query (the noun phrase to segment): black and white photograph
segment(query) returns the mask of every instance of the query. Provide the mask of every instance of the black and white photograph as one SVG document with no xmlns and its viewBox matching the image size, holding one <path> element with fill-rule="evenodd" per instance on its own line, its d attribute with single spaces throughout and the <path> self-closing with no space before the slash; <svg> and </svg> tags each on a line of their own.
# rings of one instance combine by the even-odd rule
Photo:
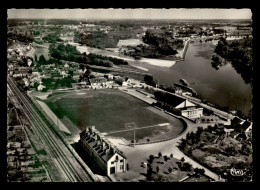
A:
<svg viewBox="0 0 260 190">
<path fill-rule="evenodd" d="M 6 71 L 7 89 L 7 127 L 2 126 L 6 131 L 6 182 L 175 182 L 253 182 L 253 145 L 252 141 L 253 115 L 253 30 L 253 11 L 249 8 L 59 8 L 8 8 L 7 12 L 7 67 Z"/>
</svg>

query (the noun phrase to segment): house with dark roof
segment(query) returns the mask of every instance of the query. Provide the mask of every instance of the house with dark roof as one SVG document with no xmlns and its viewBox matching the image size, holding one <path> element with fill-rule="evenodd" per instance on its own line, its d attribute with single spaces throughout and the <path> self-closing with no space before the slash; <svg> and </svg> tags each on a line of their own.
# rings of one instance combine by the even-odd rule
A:
<svg viewBox="0 0 260 190">
<path fill-rule="evenodd" d="M 90 126 L 92 127 L 87 127 L 86 130 L 82 131 L 80 134 L 80 143 L 81 147 L 85 150 L 87 154 L 91 156 L 94 161 L 99 165 L 101 169 L 103 169 L 106 173 L 108 175 L 121 172 L 126 172 L 127 168 L 127 160 L 125 155 L 107 139 L 101 134 L 100 134 L 98 130 L 96 130 L 94 126 Z"/>
<path fill-rule="evenodd" d="M 237 135 L 240 134 L 245 134 L 245 136 L 247 139 L 250 135 L 250 132 L 252 128 L 252 122 L 245 120 L 243 120 L 237 117 L 236 118 L 235 116 L 231 122 L 231 128 L 233 128 Z"/>
<path fill-rule="evenodd" d="M 234 129 L 234 130 L 240 133 L 242 133 L 246 131 L 252 124 L 250 121 L 239 119 L 241 118 L 236 117 L 235 116 L 231 122 L 232 129 L 233 127 Z"/>
</svg>

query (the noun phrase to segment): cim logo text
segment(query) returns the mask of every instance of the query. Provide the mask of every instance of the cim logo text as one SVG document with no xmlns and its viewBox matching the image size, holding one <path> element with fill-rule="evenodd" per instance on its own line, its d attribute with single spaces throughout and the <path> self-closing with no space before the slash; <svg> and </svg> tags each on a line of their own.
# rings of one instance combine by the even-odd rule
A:
<svg viewBox="0 0 260 190">
<path fill-rule="evenodd" d="M 234 176 L 243 176 L 245 173 L 243 169 L 238 169 L 232 168 L 230 171 L 231 175 Z"/>
</svg>

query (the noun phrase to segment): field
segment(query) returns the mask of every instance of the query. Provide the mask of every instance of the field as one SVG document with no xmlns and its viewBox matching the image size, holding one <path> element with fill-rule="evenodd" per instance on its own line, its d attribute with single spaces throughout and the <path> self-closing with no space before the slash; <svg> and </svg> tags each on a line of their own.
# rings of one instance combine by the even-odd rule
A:
<svg viewBox="0 0 260 190">
<path fill-rule="evenodd" d="M 79 130 L 83 130 L 88 126 L 95 126 L 101 133 L 108 133 L 113 131 L 124 130 L 126 123 L 135 122 L 138 128 L 156 125 L 164 123 L 170 123 L 172 127 L 166 126 L 157 128 L 155 127 L 138 130 L 137 139 L 141 139 L 146 137 L 164 133 L 167 134 L 168 130 L 173 131 L 177 134 L 182 130 L 183 124 L 177 119 L 173 118 L 169 119 L 161 115 L 156 113 L 156 111 L 151 111 L 151 106 L 150 106 L 142 101 L 120 91 L 118 90 L 107 89 L 103 90 L 85 90 L 77 93 L 76 91 L 63 93 L 54 93 L 53 96 L 45 101 L 50 108 L 61 120 L 66 125 L 72 125 L 77 126 Z M 126 139 L 132 138 L 132 135 L 121 133 Z M 113 136 L 118 136 L 118 132 Z M 68 123 L 68 119 L 72 121 Z M 133 134 L 133 131 L 129 132 Z"/>
</svg>

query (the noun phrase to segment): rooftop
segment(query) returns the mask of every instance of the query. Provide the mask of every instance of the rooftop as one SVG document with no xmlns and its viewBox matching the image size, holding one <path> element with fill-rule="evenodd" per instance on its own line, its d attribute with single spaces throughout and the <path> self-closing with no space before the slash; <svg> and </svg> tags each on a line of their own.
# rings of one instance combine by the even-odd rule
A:
<svg viewBox="0 0 260 190">
<path fill-rule="evenodd" d="M 80 135 L 81 139 L 84 139 L 87 143 L 90 147 L 91 146 L 96 153 L 99 154 L 102 159 L 107 162 L 115 153 L 117 153 L 123 157 L 126 158 L 122 151 L 121 151 L 116 147 L 107 139 L 100 134 L 98 130 L 96 130 L 94 126 L 90 127 L 87 127 L 87 129 L 81 132 Z"/>
</svg>

